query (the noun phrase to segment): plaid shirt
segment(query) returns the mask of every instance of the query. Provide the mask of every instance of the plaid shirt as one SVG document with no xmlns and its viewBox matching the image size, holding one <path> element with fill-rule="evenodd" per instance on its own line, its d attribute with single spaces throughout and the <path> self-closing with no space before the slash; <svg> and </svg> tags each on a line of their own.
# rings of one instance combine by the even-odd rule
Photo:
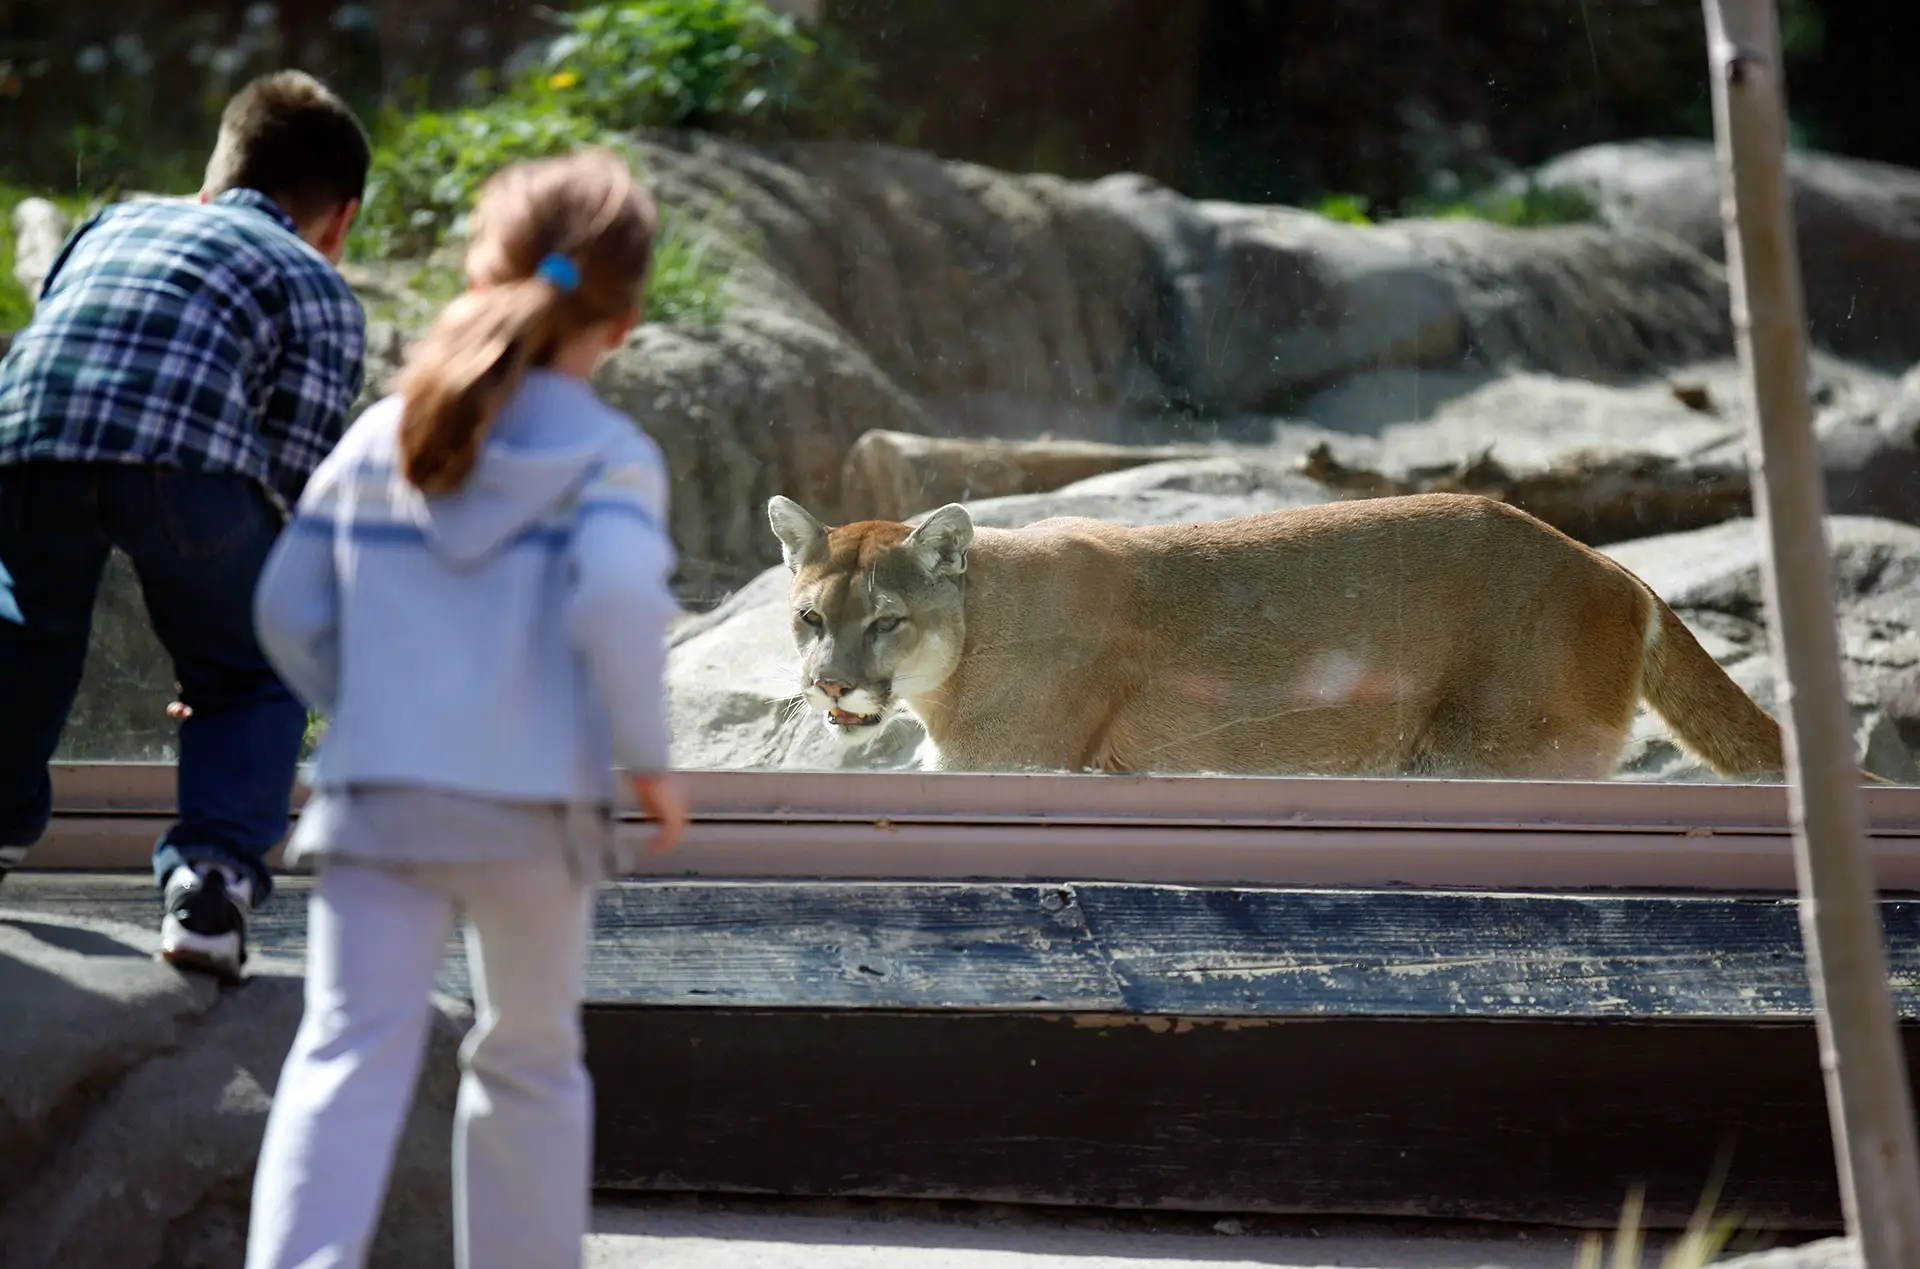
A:
<svg viewBox="0 0 1920 1269">
<path fill-rule="evenodd" d="M 0 364 L 0 466 L 38 460 L 145 463 L 252 476 L 286 507 L 294 505 L 310 474 L 338 440 L 363 383 L 365 318 L 357 298 L 335 269 L 297 236 L 294 220 L 262 193 L 241 188 L 203 205 L 172 200 L 111 204 L 70 237 L 54 264 L 31 322 Z"/>
</svg>

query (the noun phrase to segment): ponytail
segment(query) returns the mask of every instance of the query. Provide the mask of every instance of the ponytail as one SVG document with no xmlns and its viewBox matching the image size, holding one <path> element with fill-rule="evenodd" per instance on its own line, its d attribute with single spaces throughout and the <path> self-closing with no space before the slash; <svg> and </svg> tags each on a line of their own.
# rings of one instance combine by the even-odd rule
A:
<svg viewBox="0 0 1920 1269">
<path fill-rule="evenodd" d="M 398 438 L 402 473 L 408 482 L 428 495 L 454 492 L 464 484 L 477 462 L 495 418 L 533 366 L 546 366 L 573 337 L 602 324 L 634 318 L 649 268 L 657 216 L 651 200 L 636 182 L 625 160 L 611 150 L 591 150 L 561 157 L 510 164 L 483 185 L 470 225 L 466 272 L 475 287 L 452 302 L 410 352 L 394 387 L 404 400 Z"/>
<path fill-rule="evenodd" d="M 471 473 L 496 415 L 524 377 L 529 366 L 542 362 L 552 353 L 554 318 L 562 294 L 550 281 L 536 275 L 469 292 L 454 300 L 410 352 L 395 387 L 405 400 L 398 435 L 402 472 L 408 482 L 428 495 L 456 491 Z"/>
</svg>

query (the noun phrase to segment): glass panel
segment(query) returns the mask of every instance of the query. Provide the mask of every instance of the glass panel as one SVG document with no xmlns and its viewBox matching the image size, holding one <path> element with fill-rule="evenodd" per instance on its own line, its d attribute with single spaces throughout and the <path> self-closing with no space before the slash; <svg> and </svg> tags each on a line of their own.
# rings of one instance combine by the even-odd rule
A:
<svg viewBox="0 0 1920 1269">
<path fill-rule="evenodd" d="M 0 285 L 0 331 L 26 322 L 31 283 L 68 224 L 107 197 L 197 190 L 219 108 L 249 75 L 294 63 L 327 77 L 374 128 L 379 157 L 345 267 L 372 319 L 366 405 L 460 281 L 466 210 L 479 180 L 508 160 L 607 139 L 627 148 L 665 212 L 646 323 L 601 369 L 600 389 L 660 441 L 670 467 L 681 600 L 668 684 L 677 760 L 688 767 L 1040 769 L 1686 780 L 1768 776 L 1772 683 L 1715 188 L 1700 9 L 1692 0 L 1546 0 L 1503 6 L 1370 0 L 973 0 L 622 0 L 599 6 L 441 3 L 60 6 L 28 0 L 0 11 L 1 200 L 15 210 Z M 1798 202 L 1843 641 L 1865 767 L 1900 782 L 1920 773 L 1920 319 L 1920 254 L 1903 209 L 1919 196 L 1920 137 L 1878 102 L 1858 67 L 1920 35 L 1920 13 L 1797 0 L 1784 6 Z M 88 671 L 63 754 L 128 760 L 167 753 L 172 677 L 119 558 L 108 569 Z"/>
</svg>

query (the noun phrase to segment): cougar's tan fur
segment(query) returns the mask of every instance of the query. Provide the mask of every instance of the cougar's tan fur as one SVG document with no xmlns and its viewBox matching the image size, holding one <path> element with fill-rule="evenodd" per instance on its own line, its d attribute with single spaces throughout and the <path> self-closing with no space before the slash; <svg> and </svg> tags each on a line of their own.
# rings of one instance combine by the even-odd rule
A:
<svg viewBox="0 0 1920 1269">
<path fill-rule="evenodd" d="M 1667 605 L 1625 568 L 1514 507 L 1476 496 L 1435 494 L 1350 501 L 1205 523 L 1131 528 L 1084 518 L 1051 519 L 1014 531 L 977 528 L 957 503 L 933 511 L 920 527 L 878 520 L 829 529 L 788 498 L 772 499 L 769 515 L 792 572 L 793 625 L 807 701 L 831 719 L 857 727 L 902 704 L 926 726 L 928 767 L 957 770 L 1049 769 L 1533 778 L 1603 778 L 1612 774 L 1643 696 L 1682 744 L 1724 777 L 1775 782 L 1783 777 L 1780 728 L 1711 658 Z"/>
</svg>

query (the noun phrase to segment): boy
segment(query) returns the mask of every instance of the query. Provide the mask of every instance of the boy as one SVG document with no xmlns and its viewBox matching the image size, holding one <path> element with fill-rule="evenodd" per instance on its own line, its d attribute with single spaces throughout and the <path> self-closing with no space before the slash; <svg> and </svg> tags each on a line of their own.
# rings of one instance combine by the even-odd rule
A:
<svg viewBox="0 0 1920 1269">
<path fill-rule="evenodd" d="M 176 821 L 158 841 L 153 859 L 164 910 L 160 954 L 172 963 L 235 979 L 245 958 L 245 917 L 272 889 L 263 858 L 285 833 L 306 711 L 271 669 L 255 639 L 251 597 L 268 552 L 312 471 L 340 437 L 363 380 L 364 314 L 337 267 L 371 164 L 367 133 L 346 105 L 311 76 L 286 70 L 250 82 L 225 108 L 199 200 L 112 204 L 77 230 L 54 263 L 32 321 L 0 364 L 0 562 L 11 575 L 11 608 L 0 624 L 0 877 L 21 861 L 51 819 L 49 765 L 81 681 L 95 599 L 110 548 L 119 547 L 134 565 L 155 631 L 173 661 L 182 704 Z"/>
</svg>

